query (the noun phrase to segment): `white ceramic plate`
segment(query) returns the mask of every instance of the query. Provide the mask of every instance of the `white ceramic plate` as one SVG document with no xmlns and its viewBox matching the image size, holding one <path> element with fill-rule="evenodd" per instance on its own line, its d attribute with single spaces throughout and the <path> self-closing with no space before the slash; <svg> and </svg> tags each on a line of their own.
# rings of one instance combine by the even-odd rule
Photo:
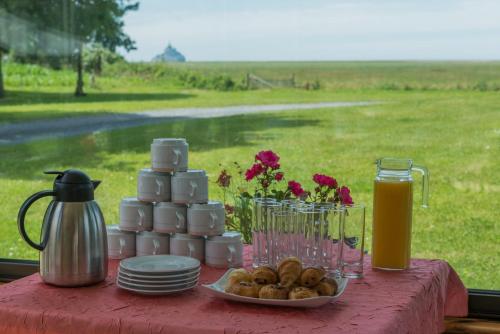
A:
<svg viewBox="0 0 500 334">
<path fill-rule="evenodd" d="M 348 280 L 347 278 L 342 278 L 337 280 L 338 286 L 338 290 L 336 296 L 323 296 L 311 298 L 292 300 L 263 299 L 240 296 L 224 292 L 224 290 L 229 274 L 236 269 L 230 268 L 217 282 L 210 284 L 202 285 L 202 288 L 209 292 L 214 296 L 219 298 L 246 303 L 269 305 L 297 307 L 309 307 L 309 308 L 321 306 L 336 300 L 341 296 L 347 286 Z"/>
<path fill-rule="evenodd" d="M 126 283 L 130 285 L 139 287 L 141 286 L 156 287 L 161 288 L 166 287 L 170 287 L 174 285 L 182 285 L 189 284 L 198 280 L 199 275 L 180 280 L 172 281 L 157 281 L 137 280 L 131 279 L 120 274 L 116 277 L 121 280 L 122 283 Z"/>
<path fill-rule="evenodd" d="M 128 258 L 120 261 L 120 267 L 134 273 L 146 275 L 165 275 L 171 273 L 180 273 L 192 270 L 200 267 L 200 262 L 196 259 L 184 256 L 168 255 L 152 255 L 148 256 L 144 256 Z"/>
<path fill-rule="evenodd" d="M 152 281 L 169 281 L 181 279 L 198 275 L 200 273 L 201 267 L 194 270 L 188 271 L 178 274 L 179 273 L 160 275 L 143 275 L 131 272 L 123 268 L 119 268 L 119 273 L 123 275 L 134 279 Z"/>
<path fill-rule="evenodd" d="M 183 288 L 171 290 L 151 290 L 139 289 L 131 287 L 132 286 L 125 285 L 117 281 L 116 283 L 119 288 L 136 293 L 146 295 L 167 295 L 171 294 L 178 293 L 192 289 L 196 287 L 197 283 L 194 284 L 190 286 L 187 286 Z"/>
</svg>

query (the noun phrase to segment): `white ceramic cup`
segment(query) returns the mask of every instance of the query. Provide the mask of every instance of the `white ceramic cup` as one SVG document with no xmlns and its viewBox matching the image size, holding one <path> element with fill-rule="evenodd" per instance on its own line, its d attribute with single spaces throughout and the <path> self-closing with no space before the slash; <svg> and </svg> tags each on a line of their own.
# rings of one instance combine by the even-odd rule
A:
<svg viewBox="0 0 500 334">
<path fill-rule="evenodd" d="M 187 233 L 187 207 L 182 204 L 177 204 L 169 202 L 162 202 L 154 204 L 153 223 L 153 230 L 157 232 L 166 233 Z"/>
<path fill-rule="evenodd" d="M 170 201 L 171 197 L 171 176 L 169 173 L 157 172 L 147 168 L 141 170 L 138 175 L 137 194 L 137 198 L 142 201 L 151 202 L 166 202 Z"/>
<path fill-rule="evenodd" d="M 181 233 L 176 233 L 171 237 L 170 242 L 170 254 L 174 255 L 187 256 L 195 258 L 202 262 L 204 261 L 205 244 L 205 239 L 202 237 L 191 236 L 187 234 Z"/>
<path fill-rule="evenodd" d="M 152 169 L 156 171 L 165 172 L 186 171 L 188 167 L 188 144 L 184 138 L 158 138 L 153 140 L 151 147 L 151 151 Z"/>
<path fill-rule="evenodd" d="M 155 255 L 165 254 L 169 254 L 170 249 L 169 240 L 169 235 L 161 233 L 155 232 L 144 231 L 136 234 L 136 256 Z"/>
<path fill-rule="evenodd" d="M 241 237 L 241 233 L 235 232 L 227 232 L 220 236 L 209 237 L 205 242 L 205 261 L 208 266 L 219 268 L 243 267 L 243 245 Z"/>
<path fill-rule="evenodd" d="M 172 202 L 181 204 L 208 203 L 208 178 L 204 170 L 189 170 L 185 172 L 176 172 L 172 177 L 171 182 Z"/>
<path fill-rule="evenodd" d="M 205 204 L 193 204 L 187 209 L 188 225 L 188 232 L 190 235 L 205 236 L 223 235 L 225 228 L 225 210 L 223 204 L 217 201 L 210 201 Z"/>
<path fill-rule="evenodd" d="M 134 257 L 136 253 L 136 236 L 134 232 L 120 230 L 118 225 L 109 225 L 106 227 L 107 231 L 108 257 L 111 259 L 124 259 L 130 257 Z"/>
<path fill-rule="evenodd" d="M 152 229 L 153 225 L 153 207 L 151 203 L 139 201 L 137 198 L 123 198 L 120 204 L 120 222 L 119 226 L 121 230 L 132 231 L 148 231 Z"/>
</svg>

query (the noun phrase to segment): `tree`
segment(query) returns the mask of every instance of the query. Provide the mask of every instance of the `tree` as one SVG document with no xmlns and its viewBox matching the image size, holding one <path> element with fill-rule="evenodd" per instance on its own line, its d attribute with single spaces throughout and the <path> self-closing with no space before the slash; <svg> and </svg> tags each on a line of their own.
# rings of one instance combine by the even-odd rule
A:
<svg viewBox="0 0 500 334">
<path fill-rule="evenodd" d="M 122 0 L 71 0 L 69 10 L 74 16 L 70 33 L 80 41 L 75 51 L 77 75 L 77 82 L 75 92 L 76 97 L 85 95 L 83 89 L 83 48 L 84 44 L 97 43 L 114 52 L 117 47 L 122 47 L 127 51 L 135 49 L 135 43 L 128 35 L 123 32 L 123 16 L 129 11 L 138 9 L 139 3 Z"/>
<path fill-rule="evenodd" d="M 59 68 L 62 63 L 74 62 L 77 74 L 77 79 L 75 95 L 80 96 L 84 95 L 83 86 L 83 57 L 82 53 L 84 45 L 99 43 L 105 48 L 114 52 L 118 47 L 122 47 L 127 51 L 134 49 L 134 42 L 123 30 L 124 25 L 123 16 L 129 11 L 138 9 L 139 3 L 132 0 L 45 0 L 41 1 L 21 0 L 0 0 L 0 46 L 5 52 L 9 51 L 13 52 L 15 59 L 30 63 L 34 62 L 48 64 L 53 67 Z"/>
</svg>

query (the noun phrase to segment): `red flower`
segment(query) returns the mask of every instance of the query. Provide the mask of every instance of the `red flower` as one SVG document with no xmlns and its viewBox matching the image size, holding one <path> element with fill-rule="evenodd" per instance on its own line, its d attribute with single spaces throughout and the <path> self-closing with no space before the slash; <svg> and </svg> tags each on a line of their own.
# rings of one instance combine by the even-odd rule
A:
<svg viewBox="0 0 500 334">
<path fill-rule="evenodd" d="M 229 204 L 225 204 L 225 210 L 228 215 L 229 215 L 234 213 L 234 206 L 233 206 Z"/>
<path fill-rule="evenodd" d="M 326 186 L 330 188 L 337 188 L 338 186 L 338 184 L 335 178 L 326 175 L 320 174 L 314 174 L 313 177 L 313 181 L 316 183 L 320 186 Z"/>
<path fill-rule="evenodd" d="M 277 174 L 276 172 L 274 179 L 275 177 L 275 180 L 279 182 L 280 181 L 283 179 L 284 175 L 282 172 L 278 172 Z"/>
<path fill-rule="evenodd" d="M 350 189 L 346 186 L 342 186 L 342 187 L 337 189 L 336 191 L 339 197 L 342 204 L 345 205 L 351 205 L 354 203 L 352 198 L 350 195 Z"/>
<path fill-rule="evenodd" d="M 270 150 L 266 151 L 260 151 L 255 157 L 256 161 L 260 161 L 265 167 L 269 167 L 274 170 L 280 168 L 280 164 L 278 162 L 280 158 L 277 154 Z"/>
<path fill-rule="evenodd" d="M 306 193 L 302 187 L 300 183 L 297 182 L 292 180 L 288 182 L 288 188 L 292 193 L 294 196 L 298 198 L 304 196 Z"/>
<path fill-rule="evenodd" d="M 261 164 L 257 163 L 255 163 L 251 168 L 246 171 L 245 176 L 246 180 L 249 181 L 253 179 L 255 177 L 261 174 L 264 170 L 263 166 Z"/>
<path fill-rule="evenodd" d="M 223 170 L 222 170 L 217 180 L 217 184 L 222 187 L 226 187 L 225 188 L 229 187 L 231 179 L 231 175 L 229 175 L 225 169 Z"/>
<path fill-rule="evenodd" d="M 268 180 L 264 179 L 261 181 L 261 183 L 263 188 L 268 188 L 270 184 Z"/>
</svg>

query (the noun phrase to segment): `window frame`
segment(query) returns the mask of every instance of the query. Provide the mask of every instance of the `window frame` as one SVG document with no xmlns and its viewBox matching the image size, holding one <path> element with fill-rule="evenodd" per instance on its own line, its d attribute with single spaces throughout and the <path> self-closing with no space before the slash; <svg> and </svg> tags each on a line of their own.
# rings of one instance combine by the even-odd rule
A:
<svg viewBox="0 0 500 334">
<path fill-rule="evenodd" d="M 469 312 L 468 317 L 487 319 L 500 319 L 500 290 L 468 289 L 468 300 Z M 33 274 L 39 271 L 39 261 L 33 260 L 10 259 L 0 258 L 0 282 L 7 283 Z"/>
</svg>

